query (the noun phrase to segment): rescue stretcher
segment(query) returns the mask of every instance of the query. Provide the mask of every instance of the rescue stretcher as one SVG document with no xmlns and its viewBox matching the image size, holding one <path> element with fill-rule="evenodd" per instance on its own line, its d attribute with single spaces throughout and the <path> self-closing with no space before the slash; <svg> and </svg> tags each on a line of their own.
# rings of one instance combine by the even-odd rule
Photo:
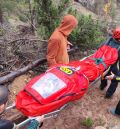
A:
<svg viewBox="0 0 120 129">
<path fill-rule="evenodd" d="M 45 114 L 44 115 L 44 120 L 47 119 L 54 118 L 52 117 L 57 117 L 62 110 L 64 110 L 68 105 L 69 107 L 69 103 L 66 104 L 59 109 L 49 113 Z M 24 126 L 28 124 L 32 119 L 37 119 L 37 117 L 31 117 L 29 118 L 28 118 L 25 120 L 16 125 L 17 128 L 20 129 Z M 98 82 L 101 78 L 101 76 L 98 77 L 98 78 L 89 84 L 89 87 L 93 86 L 94 84 Z M 7 107 L 6 110 L 7 111 L 11 109 L 17 108 L 15 107 L 15 103 L 13 103 L 13 104 Z M 109 67 L 103 74 L 103 76 L 105 76 L 109 70 Z M 81 60 L 84 60 L 86 58 L 88 57 L 86 57 Z"/>
<path fill-rule="evenodd" d="M 74 85 L 74 83 L 77 83 L 77 85 L 82 84 L 83 87 L 86 88 L 84 91 L 84 89 L 80 91 L 80 95 L 71 97 L 70 100 L 69 97 L 70 94 L 66 94 L 69 96 L 65 97 L 69 99 L 69 100 L 66 100 L 61 104 L 60 103 L 58 110 L 57 107 L 56 107 L 46 113 L 46 111 L 43 111 L 43 114 L 41 114 L 41 111 L 38 111 L 39 114 L 42 115 L 44 114 L 46 120 L 47 119 L 58 115 L 60 111 L 64 109 L 71 101 L 79 99 L 85 94 L 88 87 L 89 84 L 89 87 L 96 83 L 101 77 L 101 76 L 106 74 L 108 72 L 109 68 L 110 65 L 115 63 L 118 57 L 118 53 L 117 49 L 111 47 L 106 45 L 104 45 L 96 52 L 92 55 L 83 59 L 82 60 L 73 62 L 68 65 L 64 65 L 62 64 L 49 69 L 48 70 L 45 74 L 36 79 L 33 79 L 26 87 L 27 90 L 29 90 L 29 92 L 36 93 L 36 92 L 33 91 L 36 90 L 38 93 L 38 89 L 34 89 L 39 85 L 37 84 L 43 84 L 44 80 L 45 80 L 44 78 L 48 76 L 48 78 L 52 76 L 53 78 L 57 79 L 57 77 L 61 78 L 60 83 L 60 84 L 64 86 L 64 83 L 61 81 L 62 79 L 67 82 L 73 78 L 75 78 L 74 81 L 76 78 L 76 82 L 72 81 L 72 83 L 68 85 Z M 33 116 L 18 124 L 17 127 L 20 128 L 26 124 L 32 119 L 36 119 L 38 115 L 34 113 L 28 112 L 30 111 L 26 112 L 28 108 L 24 107 L 22 108 L 20 107 L 22 103 L 21 101 L 19 107 L 19 103 L 17 100 L 17 103 L 12 105 L 13 106 L 9 106 L 6 110 L 8 110 L 12 108 L 15 108 L 17 104 L 17 109 L 20 109 L 21 112 L 27 116 Z M 47 104 L 52 101 L 48 99 L 47 101 L 43 99 L 42 100 L 40 95 L 39 97 L 37 93 L 36 95 L 32 97 L 35 97 L 40 98 L 40 101 L 41 101 L 43 105 L 40 106 L 42 106 L 45 104 Z M 64 71 L 64 68 L 68 68 L 67 75 L 66 77 L 66 71 Z M 82 82 L 78 81 L 78 76 L 80 77 L 79 79 L 83 79 Z M 45 97 L 43 93 L 44 92 L 40 92 L 43 96 L 43 97 L 47 98 L 45 94 Z M 22 98 L 19 98 L 19 93 L 17 99 L 19 100 Z M 54 78 L 53 74 L 57 75 Z M 59 96 L 62 98 L 64 98 L 64 96 Z M 69 74 L 70 75 L 71 75 L 72 78 L 70 78 Z M 88 68 L 90 68 L 88 73 Z M 41 83 L 36 83 L 39 81 Z M 67 78 L 67 81 L 64 79 Z M 39 101 L 37 99 L 36 102 Z M 59 75 L 60 73 L 61 75 L 61 76 Z M 51 73 L 48 72 L 50 71 Z M 40 81 L 43 80 L 42 82 Z M 69 83 L 65 83 L 67 84 Z M 72 71 L 69 71 L 70 70 Z M 59 74 L 56 74 L 57 73 Z M 76 74 L 73 74 L 74 73 Z"/>
</svg>

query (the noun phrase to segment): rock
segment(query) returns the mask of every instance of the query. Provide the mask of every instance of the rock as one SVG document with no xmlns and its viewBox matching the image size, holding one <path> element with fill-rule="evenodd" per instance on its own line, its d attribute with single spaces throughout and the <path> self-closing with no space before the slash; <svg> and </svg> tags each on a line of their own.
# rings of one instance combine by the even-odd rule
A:
<svg viewBox="0 0 120 129">
<path fill-rule="evenodd" d="M 87 53 L 89 52 L 85 51 L 82 53 L 86 56 L 89 54 Z"/>
<path fill-rule="evenodd" d="M 99 126 L 95 127 L 95 129 L 106 129 L 106 128 L 102 126 Z"/>
<path fill-rule="evenodd" d="M 112 129 L 120 129 L 120 125 L 117 125 L 111 128 Z"/>
<path fill-rule="evenodd" d="M 92 111 L 88 111 L 87 113 L 87 117 L 91 117 L 92 119 L 93 113 L 92 115 Z"/>
</svg>

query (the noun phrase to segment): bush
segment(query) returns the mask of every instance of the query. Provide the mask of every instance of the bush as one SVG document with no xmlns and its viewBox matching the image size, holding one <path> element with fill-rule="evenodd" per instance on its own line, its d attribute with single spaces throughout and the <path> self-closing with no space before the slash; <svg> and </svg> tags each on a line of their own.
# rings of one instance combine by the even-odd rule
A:
<svg viewBox="0 0 120 129">
<path fill-rule="evenodd" d="M 76 18 L 77 16 L 78 22 L 78 26 L 74 30 L 69 37 L 69 39 L 72 43 L 77 44 L 77 46 L 81 49 L 92 49 L 96 48 L 96 46 L 104 40 L 104 37 L 101 28 L 101 24 L 97 21 L 93 20 L 93 19 L 90 15 L 88 16 L 82 15 L 76 10 L 71 9 L 73 8 L 69 8 L 69 7 L 71 0 L 64 0 L 60 1 L 59 5 L 56 4 L 51 1 L 53 0 L 40 0 L 42 2 L 39 2 L 39 0 L 36 0 L 35 0 L 37 4 L 37 19 L 38 25 L 39 30 L 37 31 L 44 39 L 48 39 L 57 26 L 59 25 L 61 20 L 60 20 L 62 16 L 66 13 L 73 14 Z M 43 27 L 40 29 L 41 25 Z"/>
<path fill-rule="evenodd" d="M 37 23 L 39 27 L 42 26 L 44 27 L 45 34 L 44 38 L 45 36 L 46 39 L 50 37 L 51 34 L 60 23 L 60 19 L 63 15 L 64 11 L 65 13 L 69 5 L 71 0 L 63 0 L 58 3 L 60 4 L 55 3 L 51 0 L 35 0 L 36 4 L 37 16 Z"/>
<path fill-rule="evenodd" d="M 93 120 L 90 118 L 85 118 L 85 120 L 83 120 L 82 124 L 85 126 L 89 128 L 92 127 L 93 123 Z"/>
<path fill-rule="evenodd" d="M 28 20 L 26 16 L 24 15 L 19 15 L 19 20 L 21 20 L 23 22 L 27 22 Z"/>
<path fill-rule="evenodd" d="M 95 47 L 99 45 L 97 44 L 99 44 L 105 39 L 102 32 L 100 24 L 98 21 L 93 20 L 91 16 L 80 15 L 75 17 L 78 17 L 78 25 L 76 29 L 72 32 L 69 38 L 72 42 L 73 42 L 79 47 L 86 50 L 86 49 L 90 49 L 93 48 L 91 49 L 97 48 Z"/>
<path fill-rule="evenodd" d="M 3 36 L 5 34 L 5 30 L 4 29 L 0 27 L 0 36 Z"/>
<path fill-rule="evenodd" d="M 46 35 L 49 35 L 49 32 L 45 31 L 47 30 L 45 26 L 40 25 L 40 26 L 37 27 L 37 35 L 41 37 L 43 38 L 41 39 L 46 39 Z"/>
</svg>

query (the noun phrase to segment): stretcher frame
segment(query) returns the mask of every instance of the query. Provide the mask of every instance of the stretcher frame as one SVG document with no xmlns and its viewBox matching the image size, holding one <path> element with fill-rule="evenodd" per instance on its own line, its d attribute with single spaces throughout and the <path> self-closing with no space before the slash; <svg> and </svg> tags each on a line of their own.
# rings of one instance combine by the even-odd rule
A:
<svg viewBox="0 0 120 129">
<path fill-rule="evenodd" d="M 68 103 L 64 105 L 59 109 L 54 111 L 46 114 L 44 114 L 44 120 L 47 119 L 55 117 L 57 117 L 59 113 L 69 105 L 69 103 Z M 16 125 L 17 129 L 21 129 L 22 127 L 26 125 L 33 119 L 37 119 L 37 117 L 31 117 L 29 118 L 28 118 L 20 123 Z M 101 79 L 101 77 L 100 75 L 97 79 L 92 82 L 90 82 L 89 87 L 93 86 L 93 85 Z M 13 103 L 13 104 L 7 107 L 6 110 L 7 111 L 11 109 L 17 108 L 15 107 L 15 103 Z M 104 76 L 108 73 L 110 67 L 103 73 L 103 77 Z M 81 61 L 89 57 L 89 56 L 86 57 L 80 60 Z"/>
</svg>

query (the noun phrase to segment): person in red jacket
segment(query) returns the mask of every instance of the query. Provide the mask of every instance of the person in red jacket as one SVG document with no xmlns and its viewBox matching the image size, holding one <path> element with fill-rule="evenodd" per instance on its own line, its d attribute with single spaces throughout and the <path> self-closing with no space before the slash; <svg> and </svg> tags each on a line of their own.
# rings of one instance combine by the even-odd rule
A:
<svg viewBox="0 0 120 129">
<path fill-rule="evenodd" d="M 116 106 L 117 107 L 109 109 L 109 112 L 113 115 L 120 117 L 120 99 Z"/>
<path fill-rule="evenodd" d="M 69 35 L 77 25 L 78 23 L 77 19 L 72 15 L 69 14 L 65 16 L 64 17 L 61 23 L 58 28 L 55 29 L 55 30 L 51 36 L 48 42 L 47 55 L 47 59 L 49 67 L 50 66 L 52 66 L 56 64 L 61 63 L 68 64 L 69 62 L 69 58 L 67 49 L 70 44 L 67 40 L 67 38 Z"/>
<path fill-rule="evenodd" d="M 109 112 L 113 115 L 119 116 L 120 118 L 120 99 L 119 102 L 117 104 L 115 108 L 113 108 L 109 109 Z M 119 82 L 120 82 L 120 70 L 119 73 L 116 75 L 111 72 L 111 75 L 107 76 L 106 75 L 106 79 L 111 80 L 115 80 Z"/>
<path fill-rule="evenodd" d="M 107 85 L 108 84 L 107 81 L 106 76 L 109 76 L 111 73 L 112 72 L 117 75 L 119 75 L 120 73 L 119 74 L 120 68 L 120 27 L 118 27 L 114 29 L 112 33 L 112 36 L 108 43 L 110 45 L 113 47 L 117 48 L 118 50 L 118 59 L 115 64 L 114 64 L 111 66 L 109 71 L 105 77 L 105 79 L 101 80 L 100 89 L 103 90 L 104 90 L 104 89 Z M 116 90 L 116 89 L 118 85 L 118 80 L 113 79 L 112 78 L 111 83 L 109 87 L 106 92 L 105 98 L 111 98 Z"/>
</svg>

